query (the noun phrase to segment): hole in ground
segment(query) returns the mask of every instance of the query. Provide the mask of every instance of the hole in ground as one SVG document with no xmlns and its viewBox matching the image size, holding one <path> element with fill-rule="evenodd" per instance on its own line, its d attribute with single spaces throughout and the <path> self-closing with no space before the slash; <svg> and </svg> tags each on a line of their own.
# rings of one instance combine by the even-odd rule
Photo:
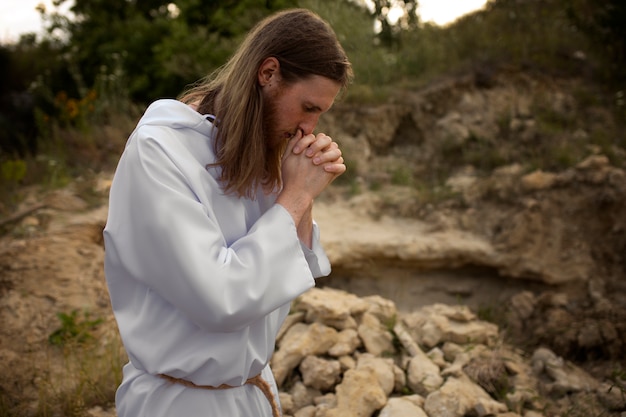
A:
<svg viewBox="0 0 626 417">
<path fill-rule="evenodd" d="M 352 269 L 334 268 L 330 276 L 317 280 L 317 287 L 330 287 L 350 292 L 360 297 L 378 295 L 394 301 L 399 311 L 408 312 L 416 310 L 426 305 L 437 303 L 453 305 L 466 305 L 475 311 L 481 308 L 500 305 L 507 302 L 510 297 L 522 291 L 530 291 L 537 294 L 555 287 L 535 281 L 504 277 L 493 268 L 477 266 L 469 266 L 453 269 L 420 270 L 408 266 L 371 264 L 361 269 Z"/>
</svg>

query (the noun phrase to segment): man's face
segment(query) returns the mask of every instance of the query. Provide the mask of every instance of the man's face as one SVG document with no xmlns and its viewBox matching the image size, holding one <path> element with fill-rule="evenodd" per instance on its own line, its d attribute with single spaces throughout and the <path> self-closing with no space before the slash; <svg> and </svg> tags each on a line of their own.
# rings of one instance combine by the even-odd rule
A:
<svg viewBox="0 0 626 417">
<path fill-rule="evenodd" d="M 312 133 L 321 115 L 330 109 L 340 89 L 340 84 L 325 77 L 314 75 L 291 84 L 287 84 L 278 79 L 263 89 L 264 99 L 264 127 L 269 147 L 279 146 L 285 143 L 300 130 L 306 135 Z"/>
</svg>

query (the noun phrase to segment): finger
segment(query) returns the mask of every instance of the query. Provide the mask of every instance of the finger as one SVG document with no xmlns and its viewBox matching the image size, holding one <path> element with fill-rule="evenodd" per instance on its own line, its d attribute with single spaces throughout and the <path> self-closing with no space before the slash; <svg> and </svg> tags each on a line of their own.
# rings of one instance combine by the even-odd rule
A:
<svg viewBox="0 0 626 417">
<path fill-rule="evenodd" d="M 316 136 L 315 140 L 308 148 L 306 152 L 306 156 L 312 157 L 318 153 L 318 152 L 323 151 L 329 147 L 333 143 L 332 138 L 324 134 L 321 133 Z"/>
<path fill-rule="evenodd" d="M 332 162 L 341 158 L 342 154 L 341 150 L 336 147 L 329 150 L 322 152 L 318 153 L 315 157 L 313 157 L 312 161 L 314 165 L 320 165 L 328 162 Z"/>
<path fill-rule="evenodd" d="M 296 152 L 295 152 L 295 148 L 302 137 L 302 131 L 298 130 L 294 136 L 290 139 L 288 143 L 282 158 L 284 160 L 291 152 L 298 153 Z"/>
<path fill-rule="evenodd" d="M 293 153 L 298 154 L 299 154 L 306 149 L 313 143 L 315 142 L 315 137 L 313 134 L 305 135 L 303 134 L 302 130 L 299 129 L 298 131 L 300 135 L 300 140 L 299 138 L 298 142 L 293 149 Z"/>
<path fill-rule="evenodd" d="M 341 163 L 337 162 L 338 163 L 329 163 L 323 166 L 324 171 L 337 175 L 340 175 L 344 173 L 347 169 L 347 168 L 343 162 L 343 158 Z"/>
</svg>

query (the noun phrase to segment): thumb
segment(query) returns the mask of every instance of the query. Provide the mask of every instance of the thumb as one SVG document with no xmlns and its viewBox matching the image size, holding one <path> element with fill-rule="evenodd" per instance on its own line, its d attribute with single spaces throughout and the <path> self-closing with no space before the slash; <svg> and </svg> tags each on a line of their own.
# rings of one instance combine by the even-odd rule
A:
<svg viewBox="0 0 626 417">
<path fill-rule="evenodd" d="M 293 152 L 293 149 L 298 141 L 303 137 L 303 133 L 301 129 L 298 129 L 295 135 L 293 135 L 289 141 L 285 150 L 282 157 L 283 162 L 285 158 Z"/>
</svg>

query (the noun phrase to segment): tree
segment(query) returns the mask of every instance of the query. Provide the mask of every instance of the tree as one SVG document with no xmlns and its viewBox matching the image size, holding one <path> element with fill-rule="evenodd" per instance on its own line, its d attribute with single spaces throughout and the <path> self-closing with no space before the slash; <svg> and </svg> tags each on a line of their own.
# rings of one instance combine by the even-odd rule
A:
<svg viewBox="0 0 626 417">
<path fill-rule="evenodd" d="M 397 32 L 403 30 L 413 30 L 417 28 L 419 21 L 417 14 L 418 0 L 373 0 L 374 8 L 372 15 L 380 27 L 379 37 L 384 45 L 392 45 L 397 39 Z M 394 7 L 403 10 L 397 22 L 390 22 L 389 13 Z"/>
<path fill-rule="evenodd" d="M 171 97 L 177 95 L 185 84 L 192 82 L 219 66 L 230 53 L 235 43 L 256 21 L 276 10 L 295 5 L 295 0 L 246 0 L 242 1 L 226 0 L 179 0 L 175 2 L 164 0 L 75 0 L 70 10 L 75 17 L 69 19 L 55 12 L 45 15 L 50 35 L 61 32 L 59 38 L 66 39 L 65 54 L 72 67 L 80 69 L 80 81 L 87 85 L 93 85 L 100 74 L 120 64 L 130 96 L 134 100 L 145 102 L 161 97 Z M 57 6 L 69 0 L 57 0 Z"/>
<path fill-rule="evenodd" d="M 626 3 L 622 0 L 607 0 L 600 2 L 589 0 L 562 0 L 568 15 L 572 22 L 596 44 L 603 53 L 610 69 L 608 76 L 622 81 L 626 79 L 624 68 L 626 64 L 626 24 Z"/>
</svg>

